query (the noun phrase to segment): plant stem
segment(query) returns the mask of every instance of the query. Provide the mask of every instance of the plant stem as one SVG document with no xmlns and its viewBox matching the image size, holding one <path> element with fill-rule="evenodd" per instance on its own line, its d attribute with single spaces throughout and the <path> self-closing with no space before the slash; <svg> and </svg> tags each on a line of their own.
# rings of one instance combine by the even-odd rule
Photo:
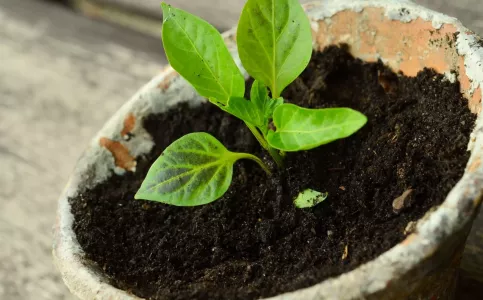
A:
<svg viewBox="0 0 483 300">
<path fill-rule="evenodd" d="M 279 154 L 278 150 L 269 146 L 268 145 L 268 149 L 267 149 L 269 153 L 272 157 L 276 163 L 279 168 L 282 168 L 283 166 L 283 157 Z"/>
<path fill-rule="evenodd" d="M 264 149 L 268 150 L 268 144 L 264 138 L 260 133 L 256 127 L 248 123 L 245 123 L 246 125 L 250 130 L 257 140 L 261 145 Z"/>
<path fill-rule="evenodd" d="M 245 153 L 233 153 L 238 157 L 236 158 L 243 159 L 241 158 L 248 159 L 255 161 L 270 177 L 272 174 L 272 173 L 266 164 L 259 158 L 258 157 L 251 154 Z"/>
<path fill-rule="evenodd" d="M 279 154 L 278 150 L 274 149 L 275 148 L 270 147 L 266 141 L 265 137 L 261 135 L 258 129 L 254 126 L 248 123 L 245 123 L 257 140 L 265 150 L 267 150 L 279 168 L 283 168 L 283 157 Z"/>
</svg>

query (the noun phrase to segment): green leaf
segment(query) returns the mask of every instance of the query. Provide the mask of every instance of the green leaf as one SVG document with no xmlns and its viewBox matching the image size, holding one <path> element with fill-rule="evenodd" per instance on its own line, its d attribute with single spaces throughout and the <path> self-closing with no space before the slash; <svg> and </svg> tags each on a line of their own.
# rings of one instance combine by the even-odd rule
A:
<svg viewBox="0 0 483 300">
<path fill-rule="evenodd" d="M 268 95 L 267 87 L 255 80 L 251 89 L 251 100 L 248 100 L 242 97 L 231 97 L 227 105 L 224 105 L 216 101 L 216 99 L 210 99 L 211 102 L 218 106 L 223 110 L 235 116 L 244 121 L 261 129 L 265 135 L 268 131 L 268 121 L 272 116 L 274 109 L 283 103 L 283 98 L 271 99 Z"/>
<path fill-rule="evenodd" d="M 256 107 L 253 102 L 240 97 L 232 97 L 229 101 L 228 106 L 224 110 L 246 122 L 258 127 L 264 125 L 264 119 L 263 112 Z"/>
<path fill-rule="evenodd" d="M 260 113 L 262 117 L 261 123 L 257 126 L 262 132 L 265 136 L 268 132 L 268 127 L 269 119 L 271 118 L 276 107 L 280 105 L 284 102 L 283 98 L 272 99 L 269 97 L 267 88 L 263 84 L 256 80 L 255 80 L 251 88 L 250 95 L 251 101 L 256 108 Z"/>
<path fill-rule="evenodd" d="M 255 80 L 251 88 L 250 95 L 251 100 L 257 108 L 258 110 L 263 112 L 264 118 L 267 120 L 272 117 L 274 109 L 278 106 L 283 104 L 283 98 L 271 99 L 268 94 L 266 86 L 259 82 L 260 81 Z"/>
<path fill-rule="evenodd" d="M 245 158 L 254 160 L 268 172 L 265 165 L 256 157 L 250 154 L 229 152 L 216 138 L 207 133 L 199 132 L 186 135 L 169 145 L 150 168 L 146 177 L 136 195 L 135 199 L 151 200 L 178 206 L 194 206 L 206 204 L 216 200 L 222 196 L 228 189 L 232 179 L 233 165 L 237 160 Z"/>
<path fill-rule="evenodd" d="M 237 32 L 237 41 L 240 58 L 245 68 L 250 75 L 270 88 L 273 98 L 278 98 L 285 87 L 294 80 L 305 68 L 310 60 L 312 51 L 312 39 L 310 22 L 298 0 L 248 0 L 241 14 Z"/>
<path fill-rule="evenodd" d="M 348 108 L 306 109 L 292 104 L 282 104 L 275 109 L 273 117 L 273 122 L 277 131 L 270 130 L 267 136 L 267 140 L 270 146 L 283 151 L 293 151 L 308 150 L 333 141 L 350 136 L 357 131 L 367 122 L 367 118 L 359 112 Z"/>
<path fill-rule="evenodd" d="M 163 3 L 162 5 L 164 18 L 162 30 L 162 35 L 163 43 L 167 57 L 172 67 L 189 82 L 191 83 L 200 95 L 209 98 L 215 98 L 220 102 L 226 105 L 230 96 L 243 97 L 245 89 L 245 81 L 241 72 L 238 68 L 228 50 L 220 33 L 211 25 L 205 21 L 184 11 Z"/>
<path fill-rule="evenodd" d="M 328 196 L 328 193 L 321 193 L 317 191 L 311 189 L 307 189 L 303 191 L 299 193 L 299 194 L 294 201 L 295 206 L 299 208 L 308 208 L 313 207 L 325 200 Z"/>
</svg>

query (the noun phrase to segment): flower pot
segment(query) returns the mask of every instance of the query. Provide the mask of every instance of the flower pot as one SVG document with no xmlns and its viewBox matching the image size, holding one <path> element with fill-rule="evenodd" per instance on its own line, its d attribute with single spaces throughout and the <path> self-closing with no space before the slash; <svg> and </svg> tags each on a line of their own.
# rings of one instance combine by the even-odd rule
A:
<svg viewBox="0 0 483 300">
<path fill-rule="evenodd" d="M 483 60 L 483 43 L 470 31 L 464 27 L 455 19 L 429 10 L 408 1 L 371 0 L 354 2 L 350 1 L 329 0 L 304 5 L 312 24 L 315 50 L 320 50 L 331 44 L 348 43 L 353 55 L 366 61 L 381 60 L 395 70 L 412 77 L 427 66 L 445 75 L 448 80 L 458 80 L 472 112 L 478 115 L 481 109 L 483 70 L 480 66 Z M 375 259 L 349 272 L 303 289 L 270 298 L 279 299 L 450 299 L 454 291 L 458 267 L 465 241 L 481 202 L 481 190 L 483 186 L 483 167 L 481 163 L 483 152 L 482 120 L 479 116 L 468 146 L 471 153 L 464 175 L 447 196 L 443 204 L 423 217 L 417 224 L 416 230 L 403 241 Z M 136 160 L 151 150 L 154 141 L 142 126 L 142 120 L 150 114 L 164 112 L 181 101 L 186 101 L 195 106 L 203 101 L 186 82 L 169 67 L 144 87 L 112 117 L 95 137 L 81 158 L 60 199 L 56 223 L 54 227 L 54 240 L 53 253 L 55 262 L 66 284 L 73 293 L 82 299 L 141 299 L 126 291 L 120 290 L 110 285 L 102 270 L 87 261 L 72 229 L 73 217 L 68 199 L 107 180 L 114 173 L 121 176 L 136 171 Z M 225 33 L 226 42 L 238 63 L 234 39 L 235 29 Z"/>
</svg>

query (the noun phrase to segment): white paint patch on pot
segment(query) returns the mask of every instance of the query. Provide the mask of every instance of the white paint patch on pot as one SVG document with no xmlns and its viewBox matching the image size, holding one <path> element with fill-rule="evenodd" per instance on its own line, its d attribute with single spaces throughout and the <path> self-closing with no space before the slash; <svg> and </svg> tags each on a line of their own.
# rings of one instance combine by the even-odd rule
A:
<svg viewBox="0 0 483 300">
<path fill-rule="evenodd" d="M 457 77 L 455 73 L 451 71 L 448 71 L 444 73 L 445 76 L 448 81 L 452 83 L 455 83 L 457 79 Z"/>
<path fill-rule="evenodd" d="M 464 56 L 464 63 L 468 77 L 472 79 L 471 86 L 471 95 L 479 87 L 481 87 L 483 82 L 483 40 L 480 39 L 472 33 L 468 34 L 470 33 L 463 31 L 458 34 L 457 42 L 457 46 L 458 54 Z"/>
</svg>

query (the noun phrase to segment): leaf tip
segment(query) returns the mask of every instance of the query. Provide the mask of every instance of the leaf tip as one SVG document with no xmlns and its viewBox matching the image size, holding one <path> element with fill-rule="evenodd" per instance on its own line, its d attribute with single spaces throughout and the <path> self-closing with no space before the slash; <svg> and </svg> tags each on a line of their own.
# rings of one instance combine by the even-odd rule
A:
<svg viewBox="0 0 483 300">
<path fill-rule="evenodd" d="M 166 3 L 167 2 L 162 2 L 161 5 L 163 16 L 163 22 L 167 22 L 171 16 L 172 15 L 171 12 L 172 7 L 171 5 Z"/>
<path fill-rule="evenodd" d="M 354 110 L 353 111 L 359 115 L 360 123 L 360 128 L 362 128 L 368 121 L 368 117 L 362 113 L 358 111 Z"/>
<path fill-rule="evenodd" d="M 145 200 L 139 190 L 134 196 L 134 199 L 139 200 Z"/>
</svg>

